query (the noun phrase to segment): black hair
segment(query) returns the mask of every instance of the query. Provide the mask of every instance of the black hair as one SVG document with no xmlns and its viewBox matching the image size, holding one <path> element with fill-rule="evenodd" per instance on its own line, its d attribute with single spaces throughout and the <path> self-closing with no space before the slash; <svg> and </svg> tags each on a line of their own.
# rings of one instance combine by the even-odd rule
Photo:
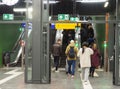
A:
<svg viewBox="0 0 120 89">
<path fill-rule="evenodd" d="M 88 47 L 88 43 L 87 42 L 83 42 L 82 45 L 82 54 L 83 54 L 85 50 L 83 46 L 84 46 Z"/>
</svg>

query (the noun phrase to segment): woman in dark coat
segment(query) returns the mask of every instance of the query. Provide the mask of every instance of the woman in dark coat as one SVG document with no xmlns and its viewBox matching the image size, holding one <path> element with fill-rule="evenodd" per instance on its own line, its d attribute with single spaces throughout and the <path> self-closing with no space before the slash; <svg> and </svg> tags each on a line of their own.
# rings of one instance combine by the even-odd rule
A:
<svg viewBox="0 0 120 89">
<path fill-rule="evenodd" d="M 90 72 L 90 76 L 94 77 L 94 72 L 96 67 L 97 69 L 99 65 L 99 62 L 100 54 L 97 48 L 97 45 L 94 43 L 92 46 L 93 51 L 94 51 L 93 55 L 91 55 L 91 65 Z"/>
</svg>

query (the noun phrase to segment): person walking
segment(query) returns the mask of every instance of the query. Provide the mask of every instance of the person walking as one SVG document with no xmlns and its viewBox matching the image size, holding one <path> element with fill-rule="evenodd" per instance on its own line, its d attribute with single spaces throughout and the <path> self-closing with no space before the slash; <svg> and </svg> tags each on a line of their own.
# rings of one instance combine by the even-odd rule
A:
<svg viewBox="0 0 120 89">
<path fill-rule="evenodd" d="M 97 48 L 97 44 L 95 42 L 92 46 L 92 48 L 94 52 L 91 56 L 91 61 L 90 74 L 91 77 L 94 77 L 94 72 L 97 67 L 98 69 L 98 67 L 100 63 L 99 64 L 100 58 L 100 54 Z"/>
<path fill-rule="evenodd" d="M 58 68 L 59 64 L 59 61 L 62 50 L 61 43 L 61 39 L 56 40 L 58 41 L 53 45 L 53 48 L 52 53 L 54 58 L 54 62 L 55 72 L 59 72 Z"/>
<path fill-rule="evenodd" d="M 87 31 L 86 24 L 81 23 L 83 24 L 81 24 L 80 34 L 81 38 L 80 36 L 81 40 L 80 38 L 81 44 L 86 41 L 87 41 L 88 37 L 88 32 Z"/>
<path fill-rule="evenodd" d="M 88 47 L 88 43 L 87 42 L 83 42 L 82 47 L 83 48 L 80 48 L 77 55 L 79 58 L 81 67 L 82 79 L 87 85 L 87 83 L 89 74 L 89 70 L 91 66 L 91 55 L 93 54 L 93 50 L 92 49 Z"/>
<path fill-rule="evenodd" d="M 94 43 L 95 39 L 94 38 L 94 30 L 91 23 L 87 25 L 88 38 L 87 41 L 89 44 L 89 46 L 93 45 L 91 44 Z"/>
<path fill-rule="evenodd" d="M 68 75 L 70 78 L 70 75 L 73 79 L 75 74 L 75 73 L 76 59 L 78 51 L 78 49 L 75 45 L 75 44 L 74 40 L 71 40 L 69 45 L 67 47 L 65 53 L 67 57 L 68 69 Z"/>
</svg>

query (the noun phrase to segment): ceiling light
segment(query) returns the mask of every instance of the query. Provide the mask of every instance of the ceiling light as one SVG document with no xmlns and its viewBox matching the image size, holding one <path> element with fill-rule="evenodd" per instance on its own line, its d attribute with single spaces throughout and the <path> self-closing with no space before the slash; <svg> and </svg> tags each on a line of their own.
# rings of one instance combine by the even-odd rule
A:
<svg viewBox="0 0 120 89">
<path fill-rule="evenodd" d="M 109 1 L 107 0 L 76 0 L 76 2 L 87 3 L 97 3 Z"/>
<path fill-rule="evenodd" d="M 32 0 L 25 0 L 24 2 L 28 3 L 26 2 L 31 3 L 32 3 Z"/>
<path fill-rule="evenodd" d="M 26 12 L 26 8 L 14 8 L 13 11 L 16 12 Z"/>
<path fill-rule="evenodd" d="M 31 12 L 32 11 L 33 11 L 32 7 L 31 7 L 27 9 L 25 8 L 13 8 L 13 11 L 16 12 L 26 12 L 27 10 Z"/>
<path fill-rule="evenodd" d="M 55 1 L 51 0 L 47 1 L 48 0 L 44 0 L 43 3 L 46 4 L 47 4 L 47 2 L 50 4 L 54 4 L 59 2 L 60 1 Z"/>
<path fill-rule="evenodd" d="M 104 6 L 105 8 L 108 7 L 109 3 L 110 2 L 105 2 Z"/>
<path fill-rule="evenodd" d="M 9 6 L 16 5 L 14 4 L 18 3 L 19 0 L 1 0 L 0 4 L 4 4 Z"/>
</svg>

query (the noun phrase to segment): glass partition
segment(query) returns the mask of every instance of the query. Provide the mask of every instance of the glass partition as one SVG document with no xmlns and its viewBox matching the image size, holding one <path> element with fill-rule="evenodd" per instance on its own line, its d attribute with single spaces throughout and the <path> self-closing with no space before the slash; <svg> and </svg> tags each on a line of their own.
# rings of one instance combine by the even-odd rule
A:
<svg viewBox="0 0 120 89">
<path fill-rule="evenodd" d="M 32 21 L 32 17 L 33 13 L 32 15 L 33 11 L 32 4 L 32 0 L 27 0 L 23 2 L 26 2 L 26 49 L 25 47 L 26 51 L 25 49 L 26 53 L 25 51 L 26 55 L 25 53 L 26 58 L 25 63 L 25 81 L 28 82 L 32 82 L 32 64 L 33 61 L 32 48 L 33 50 L 32 46 L 33 48 L 32 44 L 33 38 L 32 40 L 33 36 L 33 32 Z"/>
<path fill-rule="evenodd" d="M 26 55 L 25 62 L 25 66 L 26 70 L 25 68 L 26 72 L 25 70 L 26 74 L 26 78 L 25 76 L 26 80 L 26 81 L 31 82 L 32 78 L 32 58 L 33 60 L 32 55 L 32 23 L 30 22 L 28 23 L 27 24 L 27 28 L 28 26 L 26 33 L 26 48 L 25 52 L 26 50 L 25 54 L 26 52 L 25 57 Z"/>
</svg>

